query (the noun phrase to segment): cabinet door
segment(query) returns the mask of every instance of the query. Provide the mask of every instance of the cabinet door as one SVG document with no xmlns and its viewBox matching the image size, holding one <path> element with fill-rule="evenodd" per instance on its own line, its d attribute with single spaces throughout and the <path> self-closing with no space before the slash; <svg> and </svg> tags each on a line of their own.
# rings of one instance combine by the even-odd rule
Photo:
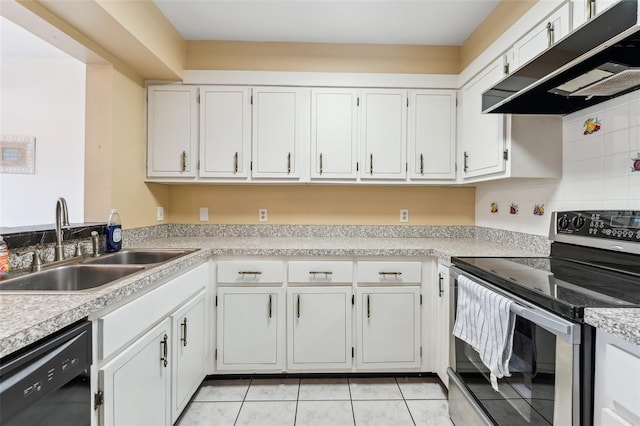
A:
<svg viewBox="0 0 640 426">
<path fill-rule="evenodd" d="M 205 377 L 205 291 L 201 293 L 173 314 L 171 318 L 174 332 L 173 347 L 173 385 L 172 420 L 175 422 Z"/>
<path fill-rule="evenodd" d="M 308 117 L 304 120 L 303 114 L 308 113 L 308 90 L 292 88 L 255 88 L 253 92 L 253 162 L 252 177 L 257 178 L 299 178 L 299 152 L 304 132 L 305 123 L 309 123 Z"/>
<path fill-rule="evenodd" d="M 357 163 L 357 92 L 353 90 L 339 89 L 313 89 L 311 96 L 312 102 L 311 141 L 311 177 L 315 179 L 355 179 L 357 175 L 356 167 Z"/>
<path fill-rule="evenodd" d="M 566 2 L 563 6 L 538 25 L 531 30 L 514 44 L 514 60 L 517 68 L 523 65 L 551 46 L 569 33 L 570 27 L 570 4 Z"/>
<path fill-rule="evenodd" d="M 379 287 L 365 288 L 361 287 L 356 290 L 357 343 L 356 356 L 358 368 L 367 370 L 401 368 L 419 368 L 421 364 L 420 353 L 420 288 L 415 285 L 405 287 Z"/>
<path fill-rule="evenodd" d="M 197 142 L 198 124 L 197 88 L 188 86 L 151 86 L 148 90 L 148 143 L 147 176 L 152 177 L 195 177 L 197 162 Z"/>
<path fill-rule="evenodd" d="M 456 115 L 456 95 L 454 91 L 423 90 L 425 91 L 410 91 L 409 96 L 409 121 L 408 128 L 410 171 L 410 178 L 415 179 L 455 179 L 455 137 Z"/>
<path fill-rule="evenodd" d="M 169 353 L 171 330 L 171 323 L 169 319 L 165 319 L 99 371 L 99 379 L 102 383 L 104 395 L 103 416 L 103 425 L 112 426 L 144 426 L 172 425 L 170 413 L 170 385 L 171 381 Z"/>
<path fill-rule="evenodd" d="M 284 336 L 284 289 L 278 288 L 242 287 L 244 288 L 222 287 L 218 289 L 218 302 L 217 365 L 219 370 L 256 371 L 266 370 L 279 371 L 283 368 L 282 348 Z"/>
<path fill-rule="evenodd" d="M 250 89 L 241 87 L 202 87 L 200 93 L 200 176 L 207 177 L 234 178 L 247 178 L 249 172 L 251 128 Z"/>
<path fill-rule="evenodd" d="M 363 167 L 359 176 L 364 179 L 405 179 L 407 166 L 406 161 L 406 133 L 407 95 L 406 91 L 380 89 L 362 91 L 361 130 L 361 163 Z"/>
<path fill-rule="evenodd" d="M 352 291 L 351 287 L 320 287 L 288 288 L 288 365 L 289 369 L 350 369 L 352 365 L 351 348 L 351 316 L 352 310 L 351 299 Z"/>
<path fill-rule="evenodd" d="M 606 9 L 612 5 L 620 1 L 621 0 L 571 0 L 573 15 L 572 30 L 583 24 L 588 20 L 603 12 Z"/>
<path fill-rule="evenodd" d="M 450 327 L 450 321 L 449 298 L 450 291 L 449 286 L 449 268 L 438 264 L 436 281 L 436 285 L 437 294 L 433 296 L 436 298 L 436 373 L 448 389 L 448 376 L 446 371 L 449 366 L 449 355 L 451 334 Z"/>
<path fill-rule="evenodd" d="M 460 106 L 460 124 L 462 160 L 462 178 L 468 178 L 504 172 L 506 163 L 503 156 L 505 145 L 505 116 L 501 114 L 482 114 L 482 93 L 491 87 L 503 77 L 503 58 L 501 57 L 486 68 L 477 76 L 468 83 L 461 89 Z"/>
</svg>

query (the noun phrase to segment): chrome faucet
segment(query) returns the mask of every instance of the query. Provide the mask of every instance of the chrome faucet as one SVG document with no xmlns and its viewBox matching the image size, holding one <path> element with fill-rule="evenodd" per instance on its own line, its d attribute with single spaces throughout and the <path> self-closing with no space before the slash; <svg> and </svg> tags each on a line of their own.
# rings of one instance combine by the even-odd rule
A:
<svg viewBox="0 0 640 426">
<path fill-rule="evenodd" d="M 63 227 L 65 228 L 70 226 L 68 216 L 68 210 L 66 200 L 61 196 L 56 203 L 56 235 L 55 256 L 54 260 L 56 261 L 64 259 L 63 246 Z"/>
</svg>

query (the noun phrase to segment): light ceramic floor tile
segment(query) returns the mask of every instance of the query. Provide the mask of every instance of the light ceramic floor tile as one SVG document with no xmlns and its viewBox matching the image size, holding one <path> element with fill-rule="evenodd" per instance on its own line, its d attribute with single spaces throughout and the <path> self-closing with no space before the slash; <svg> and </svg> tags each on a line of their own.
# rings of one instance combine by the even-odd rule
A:
<svg viewBox="0 0 640 426">
<path fill-rule="evenodd" d="M 356 425 L 377 426 L 377 425 L 384 426 L 392 425 L 394 426 L 415 425 L 408 410 L 405 401 L 385 401 L 380 400 L 376 401 L 352 401 Z"/>
<path fill-rule="evenodd" d="M 250 402 L 244 402 L 237 420 L 236 426 L 293 426 L 295 422 L 296 406 L 296 401 L 254 401 Z"/>
<path fill-rule="evenodd" d="M 327 401 L 350 400 L 349 384 L 347 378 L 342 379 L 301 379 L 300 384 L 300 389 L 298 399 L 302 401 L 305 400 L 323 400 Z"/>
<path fill-rule="evenodd" d="M 443 388 L 437 378 L 405 377 L 403 378 L 397 378 L 397 382 L 403 395 L 404 399 L 447 399 L 447 396 Z"/>
<path fill-rule="evenodd" d="M 352 408 L 350 401 L 299 401 L 297 407 L 296 422 L 296 426 L 341 426 L 354 425 L 354 420 Z"/>
<path fill-rule="evenodd" d="M 241 407 L 242 402 L 192 402 L 187 408 L 177 424 L 179 426 L 207 426 L 211 425 L 222 426 L 233 426 Z"/>
<path fill-rule="evenodd" d="M 349 383 L 352 400 L 387 400 L 404 399 L 396 382 L 395 378 L 361 378 L 359 379 L 349 379 Z"/>
<path fill-rule="evenodd" d="M 449 417 L 448 410 L 448 402 L 445 400 L 410 400 L 406 402 L 409 408 L 409 410 L 417 426 L 451 426 L 453 425 Z"/>
<path fill-rule="evenodd" d="M 252 381 L 245 399 L 247 401 L 274 401 L 297 400 L 298 396 L 299 383 L 300 379 L 253 379 Z"/>
<path fill-rule="evenodd" d="M 205 381 L 200 387 L 194 398 L 194 401 L 244 401 L 251 380 L 247 379 L 245 380 L 213 380 Z"/>
</svg>

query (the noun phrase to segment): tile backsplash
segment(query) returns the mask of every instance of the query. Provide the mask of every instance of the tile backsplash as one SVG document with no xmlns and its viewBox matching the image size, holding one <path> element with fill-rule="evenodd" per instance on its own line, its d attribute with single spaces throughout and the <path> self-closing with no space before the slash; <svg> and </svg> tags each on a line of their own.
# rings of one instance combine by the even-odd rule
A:
<svg viewBox="0 0 640 426">
<path fill-rule="evenodd" d="M 513 180 L 478 183 L 476 194 L 476 225 L 547 236 L 551 211 L 574 209 L 631 209 L 640 210 L 640 170 L 634 170 L 634 159 L 640 159 L 640 90 L 563 117 L 563 174 L 561 179 L 551 180 Z M 544 215 L 534 215 L 535 206 L 544 205 Z M 518 214 L 510 214 L 511 204 L 518 204 Z M 497 212 L 492 212 L 492 204 L 497 204 Z"/>
</svg>

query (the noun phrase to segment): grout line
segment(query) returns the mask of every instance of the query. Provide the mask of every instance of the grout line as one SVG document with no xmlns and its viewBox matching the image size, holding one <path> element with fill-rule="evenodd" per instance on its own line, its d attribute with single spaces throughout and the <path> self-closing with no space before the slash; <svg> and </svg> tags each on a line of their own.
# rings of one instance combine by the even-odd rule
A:
<svg viewBox="0 0 640 426">
<path fill-rule="evenodd" d="M 246 400 L 246 398 L 251 387 L 253 381 L 253 377 L 252 376 L 249 380 L 249 385 L 248 385 L 243 398 L 241 402 L 240 409 L 239 409 L 234 422 L 234 426 L 237 424 L 239 417 L 243 407 Z"/>
<path fill-rule="evenodd" d="M 297 421 L 297 415 L 299 399 L 301 382 L 301 379 L 298 379 L 298 388 L 296 398 L 296 406 L 294 416 L 294 426 L 296 426 L 295 425 Z"/>
<path fill-rule="evenodd" d="M 402 401 L 403 401 L 408 412 L 412 421 L 413 421 L 414 426 L 416 425 L 416 422 L 413 416 L 409 407 L 406 399 L 405 398 L 399 383 L 398 384 L 397 377 L 394 379 L 397 385 L 402 397 Z"/>
<path fill-rule="evenodd" d="M 352 411 L 352 416 L 354 424 L 354 426 L 356 425 L 355 412 L 353 405 L 353 400 L 351 392 L 351 380 L 349 377 L 347 380 L 347 383 L 349 391 L 349 398 Z"/>
</svg>

